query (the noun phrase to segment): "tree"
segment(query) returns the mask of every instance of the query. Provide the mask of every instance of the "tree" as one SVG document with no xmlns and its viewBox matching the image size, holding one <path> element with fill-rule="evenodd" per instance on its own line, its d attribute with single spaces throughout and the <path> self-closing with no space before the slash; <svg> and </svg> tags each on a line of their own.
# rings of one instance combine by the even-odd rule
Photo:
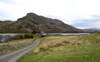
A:
<svg viewBox="0 0 100 62">
<path fill-rule="evenodd" d="M 35 34 L 39 32 L 35 30 L 34 30 L 33 29 L 32 34 Z"/>
</svg>

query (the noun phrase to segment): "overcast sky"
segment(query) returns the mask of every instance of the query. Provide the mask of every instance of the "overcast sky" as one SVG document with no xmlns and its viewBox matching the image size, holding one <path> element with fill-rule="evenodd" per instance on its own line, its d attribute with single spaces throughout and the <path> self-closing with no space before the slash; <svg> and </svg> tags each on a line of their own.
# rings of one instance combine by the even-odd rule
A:
<svg viewBox="0 0 100 62">
<path fill-rule="evenodd" d="M 81 29 L 86 28 L 95 28 L 93 27 L 99 28 L 100 26 L 100 0 L 0 0 L 0 20 L 16 20 L 21 17 L 25 16 L 28 12 L 32 12 L 38 14 L 38 15 L 42 15 L 47 17 L 59 19 L 66 23 L 67 24 L 68 24 Z"/>
</svg>

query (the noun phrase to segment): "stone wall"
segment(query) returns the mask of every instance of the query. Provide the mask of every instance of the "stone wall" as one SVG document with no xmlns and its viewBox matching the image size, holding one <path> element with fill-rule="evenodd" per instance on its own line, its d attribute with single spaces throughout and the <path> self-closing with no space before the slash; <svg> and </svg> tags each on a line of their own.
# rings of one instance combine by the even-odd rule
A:
<svg viewBox="0 0 100 62">
<path fill-rule="evenodd" d="M 33 43 L 35 39 L 31 40 L 33 41 L 24 42 L 14 43 L 8 43 L 0 44 L 0 54 L 2 54 L 12 52 L 20 49 L 28 46 L 32 44 L 33 44 Z"/>
</svg>

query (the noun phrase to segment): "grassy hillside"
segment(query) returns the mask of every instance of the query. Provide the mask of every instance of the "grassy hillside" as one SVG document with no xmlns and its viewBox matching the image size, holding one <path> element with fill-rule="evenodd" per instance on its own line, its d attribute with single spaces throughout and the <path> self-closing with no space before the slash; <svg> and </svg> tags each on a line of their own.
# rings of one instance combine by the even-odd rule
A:
<svg viewBox="0 0 100 62">
<path fill-rule="evenodd" d="M 41 41 L 40 45 L 26 54 L 27 55 L 22 56 L 19 60 L 16 61 L 19 62 L 99 62 L 100 60 L 100 47 L 99 49 L 100 45 L 100 33 L 98 33 L 96 34 L 87 35 L 81 36 L 55 36 L 42 38 Z"/>
<path fill-rule="evenodd" d="M 8 26 L 11 24 L 15 22 L 16 21 L 12 21 L 6 20 L 8 21 L 0 21 L 0 33 L 7 33 L 5 32 L 9 33 L 12 32 L 10 33 L 14 32 L 18 32 L 17 31 L 14 26 L 10 27 L 12 26 Z"/>
<path fill-rule="evenodd" d="M 8 21 L 10 20 L 6 21 L 0 21 L 0 26 L 3 26 L 8 25 L 12 23 L 14 23 L 14 21 Z"/>
</svg>

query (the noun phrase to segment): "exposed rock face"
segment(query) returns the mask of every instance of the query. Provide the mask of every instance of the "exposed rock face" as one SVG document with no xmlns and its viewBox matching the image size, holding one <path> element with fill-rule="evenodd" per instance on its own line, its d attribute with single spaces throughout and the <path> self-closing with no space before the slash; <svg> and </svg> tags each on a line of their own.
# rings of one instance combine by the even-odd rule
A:
<svg viewBox="0 0 100 62">
<path fill-rule="evenodd" d="M 57 19 L 53 19 L 41 16 L 39 16 L 33 13 L 28 13 L 25 17 L 21 18 L 18 19 L 16 23 L 15 21 L 15 24 L 14 24 L 18 30 L 28 31 L 39 30 L 41 32 L 47 32 L 48 34 L 48 32 L 52 33 L 61 32 L 79 32 L 80 30 L 73 27 L 69 25 L 64 23 L 61 21 Z"/>
<path fill-rule="evenodd" d="M 27 15 L 22 18 L 20 18 L 15 22 L 7 26 L 13 27 L 14 30 L 22 32 L 33 32 L 31 31 L 35 30 L 42 32 L 51 33 L 56 33 L 69 32 L 82 32 L 82 31 L 76 28 L 64 23 L 61 21 L 57 19 L 53 19 L 42 16 L 40 16 L 36 14 L 32 13 L 28 13 Z"/>
</svg>

